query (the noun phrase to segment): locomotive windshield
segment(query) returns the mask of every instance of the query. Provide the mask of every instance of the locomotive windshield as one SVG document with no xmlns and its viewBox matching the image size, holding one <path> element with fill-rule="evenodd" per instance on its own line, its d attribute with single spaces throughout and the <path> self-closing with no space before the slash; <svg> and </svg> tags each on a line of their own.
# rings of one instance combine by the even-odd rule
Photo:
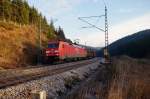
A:
<svg viewBox="0 0 150 99">
<path fill-rule="evenodd" d="M 49 45 L 48 43 L 48 48 L 58 48 L 58 43 L 50 43 Z"/>
</svg>

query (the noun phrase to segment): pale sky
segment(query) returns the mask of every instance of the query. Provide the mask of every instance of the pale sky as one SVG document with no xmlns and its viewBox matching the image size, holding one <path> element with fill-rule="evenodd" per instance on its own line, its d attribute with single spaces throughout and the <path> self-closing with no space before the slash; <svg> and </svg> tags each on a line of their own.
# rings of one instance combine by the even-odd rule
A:
<svg viewBox="0 0 150 99">
<path fill-rule="evenodd" d="M 104 13 L 104 5 L 103 0 L 31 0 L 27 0 L 31 6 L 33 6 L 39 10 L 47 19 L 49 21 L 52 19 L 56 20 L 55 25 L 56 27 L 61 26 L 64 30 L 66 37 L 71 39 L 72 41 L 75 39 L 80 39 L 80 43 L 84 45 L 86 41 L 86 44 L 91 46 L 98 47 L 103 47 L 104 45 L 104 33 L 94 28 L 83 28 L 85 29 L 81 28 L 88 25 L 84 23 L 77 19 L 79 17 L 103 15 Z M 105 1 L 108 8 L 108 13 L 109 33 L 109 42 L 111 43 L 114 41 L 123 37 L 142 30 L 146 29 L 150 29 L 150 0 L 104 0 Z M 104 18 L 99 19 L 95 18 L 94 18 L 86 20 L 94 24 L 101 28 L 104 28 Z"/>
</svg>

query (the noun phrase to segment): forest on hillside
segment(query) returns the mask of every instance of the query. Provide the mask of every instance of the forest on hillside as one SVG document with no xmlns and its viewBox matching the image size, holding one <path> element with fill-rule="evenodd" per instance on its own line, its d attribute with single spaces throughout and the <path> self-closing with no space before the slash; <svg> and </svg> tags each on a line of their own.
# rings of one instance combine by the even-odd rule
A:
<svg viewBox="0 0 150 99">
<path fill-rule="evenodd" d="M 57 28 L 54 26 L 53 21 L 52 19 L 50 23 L 49 24 L 45 16 L 42 15 L 42 13 L 38 12 L 38 10 L 34 7 L 29 6 L 28 2 L 24 0 L 0 0 L 0 21 L 8 22 L 12 22 L 16 24 L 23 25 L 34 25 L 38 28 L 41 28 L 41 32 L 45 34 L 46 34 L 47 38 L 50 39 L 54 39 L 65 40 L 71 42 L 70 40 L 66 39 L 63 29 L 61 27 Z"/>
<path fill-rule="evenodd" d="M 109 51 L 111 56 L 127 55 L 131 57 L 138 58 L 150 58 L 150 29 L 148 29 L 146 30 L 140 31 L 131 35 L 127 36 L 116 41 L 109 45 Z M 101 56 L 102 56 L 103 51 L 102 50 L 97 53 Z"/>
<path fill-rule="evenodd" d="M 27 1 L 28 0 L 0 0 L 0 69 L 7 68 L 11 68 L 22 67 L 30 65 L 36 65 L 38 60 L 39 50 L 44 49 L 48 46 L 47 45 L 48 41 L 55 40 L 61 40 L 66 41 L 71 43 L 71 40 L 67 39 L 64 32 L 63 28 L 59 26 L 59 27 L 54 26 L 54 23 L 52 19 L 51 22 L 48 22 L 45 16 L 37 10 L 34 6 L 30 6 Z M 39 37 L 41 41 L 41 45 L 39 48 Z"/>
</svg>

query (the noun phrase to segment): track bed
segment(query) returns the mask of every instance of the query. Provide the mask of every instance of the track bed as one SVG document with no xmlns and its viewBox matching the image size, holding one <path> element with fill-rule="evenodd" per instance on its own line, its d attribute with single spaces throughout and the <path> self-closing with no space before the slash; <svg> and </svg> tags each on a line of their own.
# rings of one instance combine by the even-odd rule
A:
<svg viewBox="0 0 150 99">
<path fill-rule="evenodd" d="M 32 80 L 39 79 L 39 78 L 53 75 L 61 73 L 67 71 L 81 67 L 95 62 L 99 60 L 96 58 L 93 59 L 87 60 L 76 62 L 68 63 L 64 64 L 54 65 L 43 67 L 36 68 L 20 69 L 1 71 L 0 72 L 0 88 L 4 88 L 10 86 L 15 85 L 26 82 Z"/>
</svg>

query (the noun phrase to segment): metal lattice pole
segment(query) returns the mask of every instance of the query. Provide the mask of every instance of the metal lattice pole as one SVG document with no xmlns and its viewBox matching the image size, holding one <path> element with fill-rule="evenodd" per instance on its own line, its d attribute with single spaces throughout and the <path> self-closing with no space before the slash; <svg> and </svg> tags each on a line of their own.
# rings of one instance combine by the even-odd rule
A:
<svg viewBox="0 0 150 99">
<path fill-rule="evenodd" d="M 109 62 L 110 61 L 109 56 L 108 45 L 109 45 L 108 32 L 108 26 L 107 13 L 107 7 L 105 5 L 105 43 L 104 54 L 105 62 Z"/>
<path fill-rule="evenodd" d="M 107 8 L 105 6 L 105 48 L 108 48 L 108 27 L 107 14 Z"/>
<path fill-rule="evenodd" d="M 100 16 L 94 16 L 84 17 L 79 17 L 78 19 L 85 23 L 89 25 L 90 27 L 83 27 L 86 28 L 91 28 L 91 27 L 94 28 L 95 28 L 105 33 L 105 41 L 104 54 L 105 63 L 109 63 L 110 62 L 110 58 L 108 48 L 109 43 L 108 34 L 108 26 L 107 13 L 107 8 L 105 3 L 104 2 L 105 6 L 105 14 Z M 93 18 L 94 17 L 96 18 L 97 17 L 99 18 L 104 17 L 105 17 L 105 29 L 102 29 L 97 26 L 96 25 L 91 23 L 84 19 L 91 18 Z"/>
</svg>

